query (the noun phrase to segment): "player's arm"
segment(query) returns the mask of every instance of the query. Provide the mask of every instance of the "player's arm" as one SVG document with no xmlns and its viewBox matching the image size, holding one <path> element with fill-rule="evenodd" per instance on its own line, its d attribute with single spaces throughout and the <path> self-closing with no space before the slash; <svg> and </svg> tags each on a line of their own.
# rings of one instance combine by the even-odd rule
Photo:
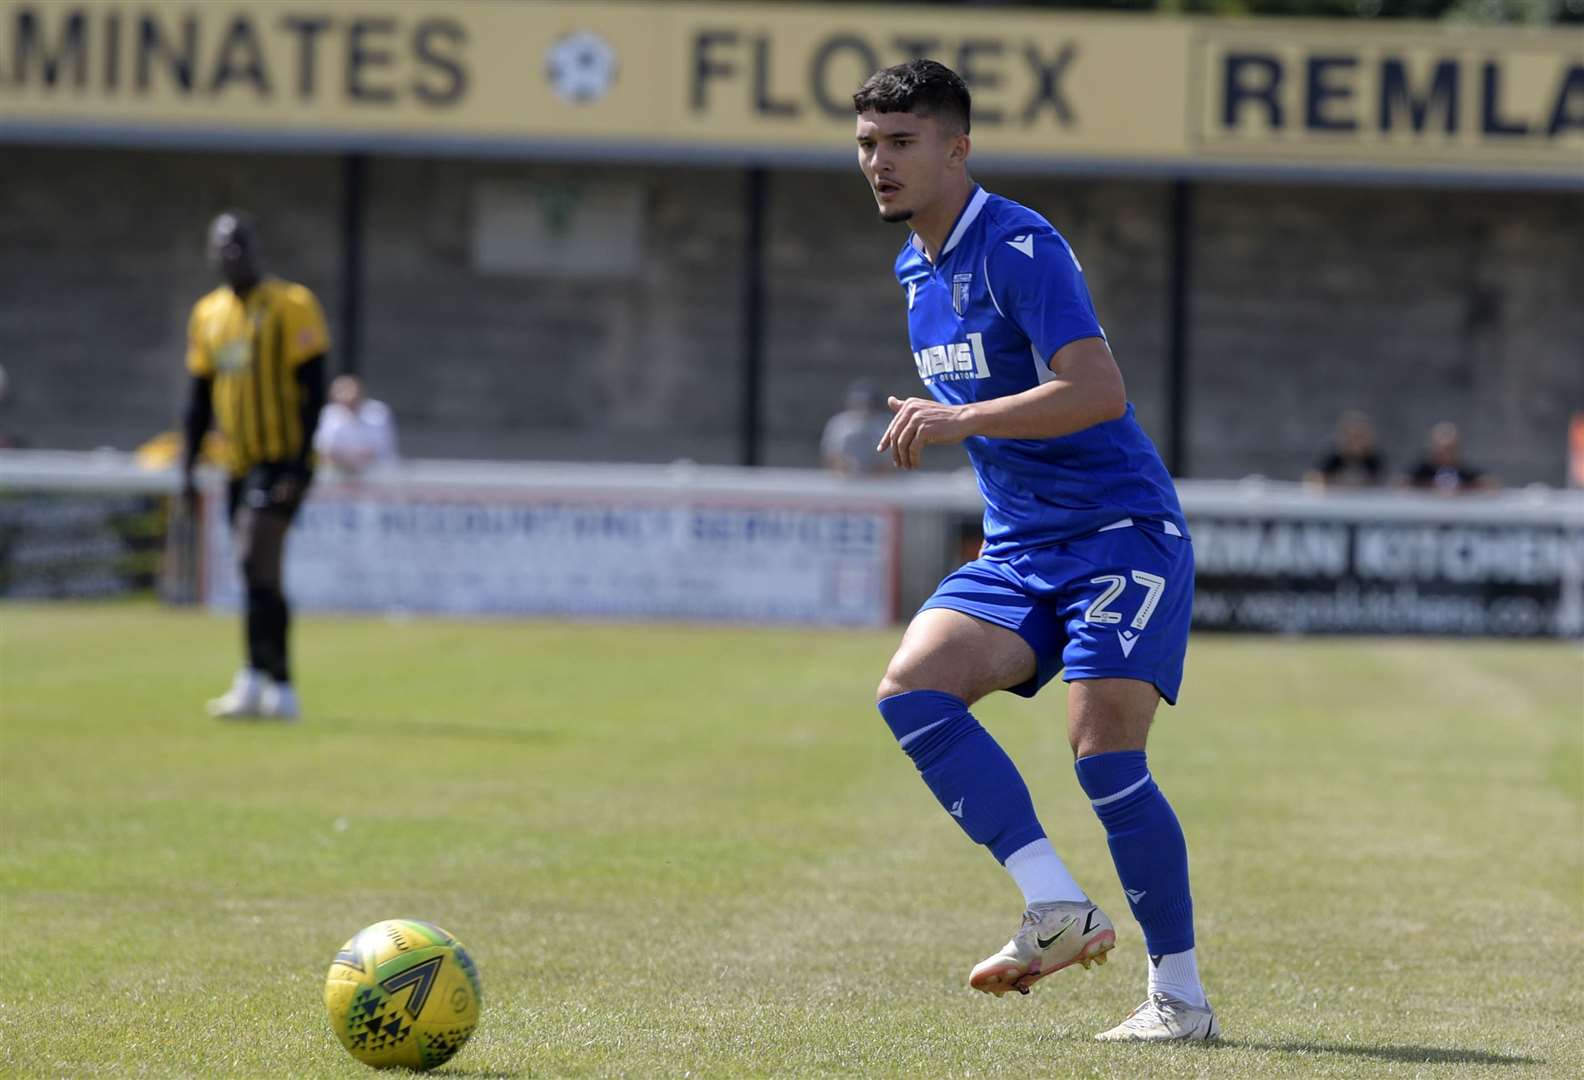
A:
<svg viewBox="0 0 1584 1080">
<path fill-rule="evenodd" d="M 327 401 L 326 355 L 321 353 L 301 362 L 294 372 L 299 392 L 301 429 L 303 436 L 301 448 L 295 465 L 303 472 L 307 472 L 314 446 L 316 433 L 321 413 Z"/>
<path fill-rule="evenodd" d="M 1021 439 L 1054 439 L 1125 415 L 1127 399 L 1123 378 L 1104 339 L 1096 337 L 1071 342 L 1057 351 L 1048 363 L 1055 379 L 1018 394 L 962 406 L 968 435 Z"/>
<path fill-rule="evenodd" d="M 201 452 L 203 439 L 212 424 L 213 416 L 212 393 L 213 378 L 193 374 L 189 381 L 188 401 L 183 415 L 184 445 L 182 480 L 184 495 L 191 496 L 195 491 L 194 471 Z"/>
<path fill-rule="evenodd" d="M 925 445 L 959 442 L 970 436 L 1019 439 L 1054 439 L 1125 415 L 1127 400 L 1122 376 L 1103 337 L 1092 337 L 1070 342 L 1057 351 L 1049 363 L 1056 378 L 1018 394 L 957 406 L 919 398 L 887 400 L 895 415 L 878 449 L 891 451 L 898 468 L 917 468 Z"/>
<path fill-rule="evenodd" d="M 182 481 L 183 495 L 191 500 L 196 494 L 194 471 L 201 452 L 203 439 L 213 422 L 213 402 L 212 393 L 215 368 L 201 329 L 200 313 L 204 305 L 201 300 L 194 308 L 189 318 L 186 368 L 190 375 L 187 405 L 183 415 L 184 447 Z"/>
<path fill-rule="evenodd" d="M 328 329 L 319 303 L 310 291 L 295 285 L 287 294 L 282 314 L 286 324 L 286 363 L 290 369 L 298 391 L 300 442 L 289 473 L 276 484 L 271 497 L 277 502 L 287 502 L 301 495 L 310 475 L 315 436 L 321 412 L 327 400 L 327 354 L 329 346 Z"/>
<path fill-rule="evenodd" d="M 310 474 L 315 432 L 320 413 L 327 399 L 325 372 L 326 363 L 324 354 L 320 353 L 299 362 L 293 374 L 297 384 L 300 406 L 299 420 L 303 437 L 298 453 L 290 462 L 291 470 L 277 480 L 270 493 L 271 500 L 278 504 L 288 503 L 299 497 L 306 487 Z"/>
</svg>

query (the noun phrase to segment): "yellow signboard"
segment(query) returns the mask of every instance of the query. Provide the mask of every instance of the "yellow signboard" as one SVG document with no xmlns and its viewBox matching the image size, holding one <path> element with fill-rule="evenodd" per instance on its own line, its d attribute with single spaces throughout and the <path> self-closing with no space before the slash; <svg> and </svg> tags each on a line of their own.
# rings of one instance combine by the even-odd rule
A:
<svg viewBox="0 0 1584 1080">
<path fill-rule="evenodd" d="M 1376 30 L 1366 35 L 1310 23 L 1298 30 L 1275 31 L 1256 23 L 1233 23 L 1191 33 L 1189 83 L 1199 91 L 1188 131 L 1196 155 L 1212 159 L 1345 161 L 1482 168 L 1550 166 L 1572 170 L 1584 185 L 1584 32 L 1555 29 L 1547 32 Z"/>
<path fill-rule="evenodd" d="M 583 152 L 753 160 L 837 161 L 852 152 L 852 92 L 871 71 L 916 56 L 929 55 L 959 70 L 973 90 L 975 153 L 983 158 L 1057 166 L 1439 172 L 1584 184 L 1584 31 L 1554 27 L 1541 31 L 1450 29 L 1439 26 L 1082 16 L 1002 9 L 465 0 L 205 0 L 0 0 L 0 139 L 139 142 L 165 140 L 524 153 Z"/>
</svg>

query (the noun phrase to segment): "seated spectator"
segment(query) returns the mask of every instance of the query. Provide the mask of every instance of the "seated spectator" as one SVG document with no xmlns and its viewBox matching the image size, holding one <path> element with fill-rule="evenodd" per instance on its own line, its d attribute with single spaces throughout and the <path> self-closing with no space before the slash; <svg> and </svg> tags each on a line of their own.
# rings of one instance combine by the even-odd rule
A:
<svg viewBox="0 0 1584 1080">
<path fill-rule="evenodd" d="M 890 471 L 891 456 L 877 452 L 876 447 L 889 426 L 892 416 L 885 403 L 885 396 L 871 382 L 860 380 L 850 386 L 846 395 L 846 407 L 827 422 L 821 440 L 821 459 L 827 468 L 845 475 L 873 475 Z"/>
<path fill-rule="evenodd" d="M 355 475 L 379 466 L 394 464 L 398 459 L 394 419 L 387 404 L 364 396 L 361 380 L 347 373 L 334 379 L 330 388 L 330 400 L 321 414 L 314 440 L 314 448 L 324 461 L 341 472 Z"/>
<path fill-rule="evenodd" d="M 1584 411 L 1574 413 L 1569 427 L 1568 472 L 1568 482 L 1571 487 L 1584 489 Z"/>
<path fill-rule="evenodd" d="M 1448 420 L 1434 425 L 1430 430 L 1426 455 L 1408 475 L 1407 482 L 1416 488 L 1447 494 L 1489 489 L 1496 486 L 1495 480 L 1480 469 L 1462 459 L 1460 445 L 1460 436 L 1457 426 Z"/>
<path fill-rule="evenodd" d="M 1325 487 L 1363 487 L 1379 485 L 1385 481 L 1385 463 L 1378 447 L 1376 433 L 1372 423 L 1364 413 L 1350 409 L 1339 417 L 1332 447 L 1305 476 L 1306 482 Z"/>
</svg>

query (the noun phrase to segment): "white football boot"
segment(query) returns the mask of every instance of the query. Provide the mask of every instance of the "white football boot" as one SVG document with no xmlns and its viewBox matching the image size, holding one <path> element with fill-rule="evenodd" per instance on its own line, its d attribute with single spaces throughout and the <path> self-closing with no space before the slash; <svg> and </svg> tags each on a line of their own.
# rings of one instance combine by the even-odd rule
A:
<svg viewBox="0 0 1584 1080">
<path fill-rule="evenodd" d="M 1094 963 L 1105 964 L 1107 952 L 1115 946 L 1115 932 L 1110 919 L 1090 901 L 1071 902 L 1063 901 L 1031 905 L 1024 913 L 1022 925 L 1001 951 L 976 965 L 970 975 L 969 984 L 972 988 L 999 996 L 1013 990 L 1026 994 L 1038 980 L 1074 964 L 1081 964 L 1087 969 Z"/>
<path fill-rule="evenodd" d="M 1196 1007 L 1156 990 L 1119 1025 L 1097 1035 L 1096 1039 L 1102 1041 L 1209 1041 L 1219 1039 L 1221 1032 L 1220 1026 L 1210 1006 Z"/>
<path fill-rule="evenodd" d="M 243 668 L 236 674 L 230 688 L 224 695 L 210 700 L 207 704 L 207 710 L 212 717 L 223 719 L 255 718 L 261 715 L 263 693 L 266 681 L 261 672 L 248 668 Z"/>
<path fill-rule="evenodd" d="M 294 722 L 300 718 L 300 706 L 293 687 L 289 684 L 266 680 L 262 694 L 259 715 L 264 718 Z"/>
</svg>

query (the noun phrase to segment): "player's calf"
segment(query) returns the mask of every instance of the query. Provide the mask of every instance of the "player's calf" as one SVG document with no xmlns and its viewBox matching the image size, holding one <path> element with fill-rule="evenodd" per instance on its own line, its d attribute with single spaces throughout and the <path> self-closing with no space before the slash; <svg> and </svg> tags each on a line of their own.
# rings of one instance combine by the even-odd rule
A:
<svg viewBox="0 0 1584 1080">
<path fill-rule="evenodd" d="M 915 690 L 883 698 L 877 706 L 898 742 L 941 805 L 971 839 L 989 849 L 999 862 L 1046 834 L 1036 816 L 1026 784 L 1008 756 L 970 713 L 964 700 L 935 690 Z"/>
<path fill-rule="evenodd" d="M 1144 751 L 1120 751 L 1079 758 L 1075 764 L 1078 778 L 1105 830 L 1117 872 L 1135 918 L 1139 921 L 1151 954 L 1171 954 L 1194 948 L 1194 939 L 1186 844 L 1178 820 L 1149 773 Z"/>
<path fill-rule="evenodd" d="M 1151 1002 L 1160 994 L 1190 1010 L 1207 1008 L 1197 964 L 1186 842 L 1175 813 L 1151 777 L 1144 751 L 1120 751 L 1080 757 L 1075 764 L 1078 777 L 1105 829 L 1116 869 L 1131 909 L 1142 928 L 1150 962 L 1148 974 Z M 1146 1002 L 1141 1014 L 1160 1011 Z"/>
</svg>

